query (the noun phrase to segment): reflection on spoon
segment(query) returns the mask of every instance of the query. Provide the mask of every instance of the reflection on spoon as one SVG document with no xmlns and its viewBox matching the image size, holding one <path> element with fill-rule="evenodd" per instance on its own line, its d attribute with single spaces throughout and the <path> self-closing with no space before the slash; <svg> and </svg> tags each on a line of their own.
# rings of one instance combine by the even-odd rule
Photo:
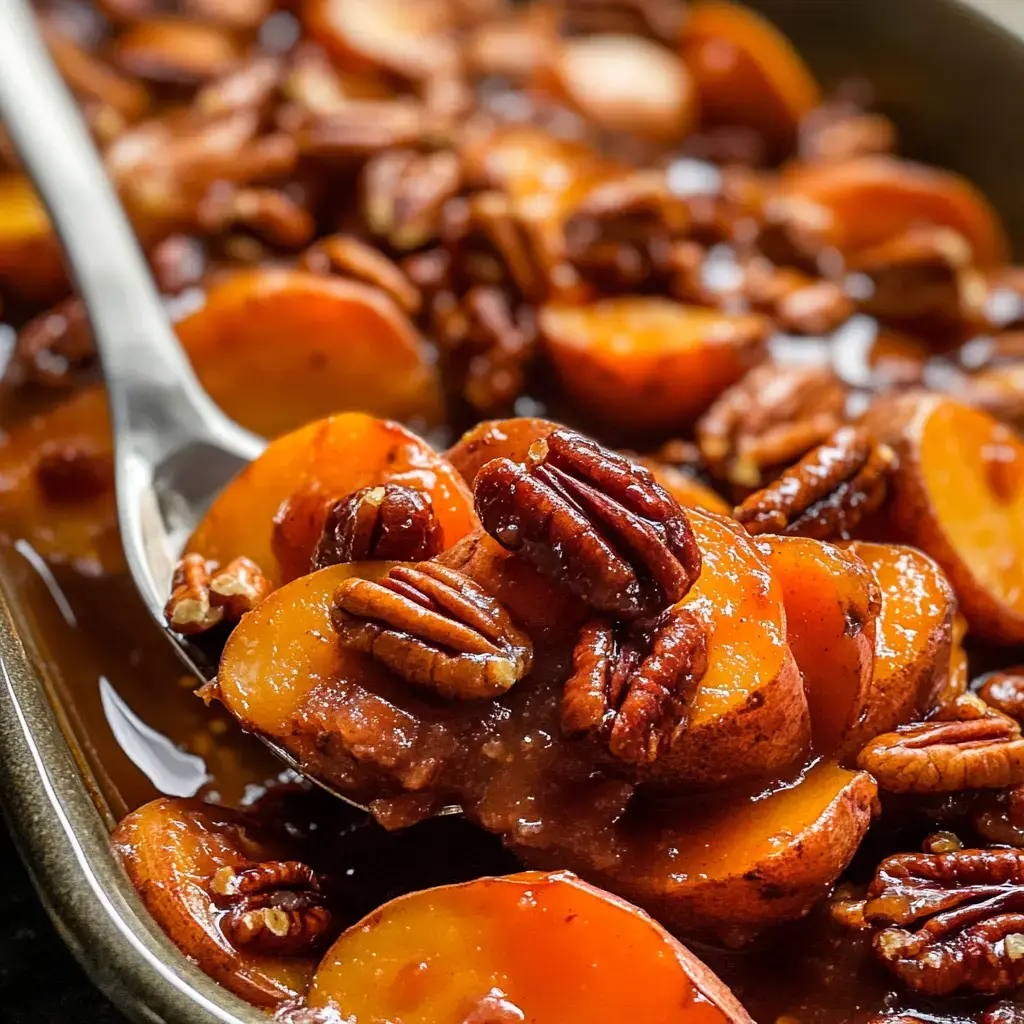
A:
<svg viewBox="0 0 1024 1024">
<path fill-rule="evenodd" d="M 130 759 L 163 794 L 179 797 L 192 797 L 211 778 L 201 757 L 181 750 L 167 737 L 142 721 L 123 700 L 105 676 L 99 678 L 101 703 L 109 725 L 118 743 Z"/>
</svg>

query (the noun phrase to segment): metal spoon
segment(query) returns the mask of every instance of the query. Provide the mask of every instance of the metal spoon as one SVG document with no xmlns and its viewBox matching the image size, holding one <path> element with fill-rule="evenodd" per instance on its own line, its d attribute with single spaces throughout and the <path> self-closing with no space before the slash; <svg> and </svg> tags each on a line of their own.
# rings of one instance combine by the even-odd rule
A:
<svg viewBox="0 0 1024 1024">
<path fill-rule="evenodd" d="M 150 613 L 172 641 L 187 667 L 201 678 L 210 679 L 215 668 L 201 650 L 167 630 L 163 613 L 177 556 L 212 499 L 239 470 L 262 452 L 266 442 L 229 419 L 202 389 L 174 333 L 140 247 L 74 103 L 37 33 L 32 12 L 26 0 L 0 0 L 0 115 L 50 215 L 64 249 L 66 260 L 88 312 L 103 367 L 113 426 L 117 515 L 129 571 Z M 275 744 L 263 738 L 275 753 L 299 771 L 293 759 Z"/>
</svg>

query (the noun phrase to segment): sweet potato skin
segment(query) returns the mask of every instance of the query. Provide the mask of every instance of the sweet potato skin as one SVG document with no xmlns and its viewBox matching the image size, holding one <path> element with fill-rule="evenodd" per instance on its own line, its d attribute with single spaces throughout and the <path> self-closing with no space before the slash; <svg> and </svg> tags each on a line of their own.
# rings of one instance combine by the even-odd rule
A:
<svg viewBox="0 0 1024 1024">
<path fill-rule="evenodd" d="M 1008 428 L 984 413 L 942 395 L 911 394 L 875 404 L 866 417 L 866 424 L 898 453 L 898 466 L 890 481 L 891 497 L 887 506 L 888 517 L 900 538 L 926 552 L 941 566 L 951 583 L 972 634 L 997 643 L 1024 642 L 1024 591 L 1019 582 L 1024 572 L 1024 490 L 1017 467 L 1024 466 L 1024 443 Z M 1003 501 L 995 491 L 984 462 L 986 449 L 998 451 L 1006 463 L 1013 492 Z"/>
<path fill-rule="evenodd" d="M 474 881 L 413 893 L 386 904 L 342 935 L 324 958 L 310 990 L 309 1006 L 333 1006 L 356 1024 L 383 1019 L 400 1019 L 410 1024 L 460 1024 L 476 1002 L 497 986 L 509 1003 L 538 1024 L 616 1024 L 630 1018 L 647 1024 L 753 1024 L 728 988 L 707 967 L 644 912 L 564 871 L 550 874 L 531 872 Z M 408 968 L 421 962 L 430 966 L 415 972 Z"/>
</svg>

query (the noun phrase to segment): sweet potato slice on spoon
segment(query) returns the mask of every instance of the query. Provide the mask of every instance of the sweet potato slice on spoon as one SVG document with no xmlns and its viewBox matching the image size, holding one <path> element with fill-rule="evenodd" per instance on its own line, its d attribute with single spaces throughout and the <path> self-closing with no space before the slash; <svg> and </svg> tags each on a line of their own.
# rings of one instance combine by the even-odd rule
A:
<svg viewBox="0 0 1024 1024">
<path fill-rule="evenodd" d="M 751 1019 L 727 987 L 698 959 L 641 910 L 564 872 L 549 874 L 531 872 L 420 891 L 390 902 L 341 935 L 325 956 L 310 987 L 309 1006 L 331 1008 L 352 1024 L 386 1020 L 400 1024 L 464 1024 L 468 1021 L 530 1021 L 536 1024 L 620 1024 L 628 1019 L 653 1024 L 751 1024 Z"/>
</svg>

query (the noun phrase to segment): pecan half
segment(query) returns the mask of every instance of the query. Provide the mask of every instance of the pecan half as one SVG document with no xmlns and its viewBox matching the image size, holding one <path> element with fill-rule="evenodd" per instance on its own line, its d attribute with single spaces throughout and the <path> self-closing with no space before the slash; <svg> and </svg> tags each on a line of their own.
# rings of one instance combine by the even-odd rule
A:
<svg viewBox="0 0 1024 1024">
<path fill-rule="evenodd" d="M 561 703 L 561 731 L 570 736 L 587 734 L 604 740 L 615 757 L 630 764 L 651 764 L 686 728 L 689 701 L 708 664 L 706 626 L 686 609 L 672 608 L 653 624 L 619 627 L 606 619 L 593 619 L 582 626 L 573 655 L 573 670 L 564 687 Z"/>
<path fill-rule="evenodd" d="M 751 370 L 740 382 L 723 392 L 697 424 L 696 437 L 702 453 L 713 475 L 740 487 L 751 488 L 762 486 L 768 471 L 788 465 L 828 438 L 842 424 L 847 390 L 830 370 L 814 367 L 784 368 L 767 364 Z"/>
<path fill-rule="evenodd" d="M 254 562 L 244 557 L 236 558 L 222 568 L 197 553 L 188 553 L 177 563 L 172 584 L 172 593 L 165 607 L 165 617 L 171 630 L 183 635 L 197 634 L 211 629 L 222 621 L 235 622 L 252 609 L 270 593 L 272 585 Z"/>
<path fill-rule="evenodd" d="M 1024 717 L 1024 666 L 1019 666 L 1006 670 L 990 674 L 977 692 L 984 701 L 1010 717 L 1020 720 Z"/>
<path fill-rule="evenodd" d="M 863 427 L 843 427 L 834 433 L 827 442 L 814 449 L 767 487 L 753 494 L 734 510 L 735 516 L 751 534 L 774 533 L 826 539 L 846 538 L 862 519 L 879 508 L 887 493 L 887 476 L 894 462 L 893 450 L 876 441 Z"/>
<path fill-rule="evenodd" d="M 933 995 L 945 995 L 965 987 L 992 994 L 1009 991 L 1024 981 L 1024 850 L 961 850 L 943 854 L 898 854 L 881 862 L 862 906 L 864 920 L 879 929 L 873 943 L 876 954 L 891 971 L 912 988 Z"/>
<path fill-rule="evenodd" d="M 434 511 L 430 495 L 426 492 L 396 484 L 365 487 L 332 505 L 328 511 L 321 536 L 313 554 L 311 568 L 315 570 L 339 563 L 368 560 L 419 561 L 431 558 L 443 549 L 443 529 Z"/>
<path fill-rule="evenodd" d="M 451 699 L 474 699 L 499 697 L 528 673 L 532 665 L 532 642 L 512 621 L 504 607 L 467 576 L 432 562 L 422 562 L 414 567 L 396 566 L 379 582 L 353 578 L 343 582 L 336 590 L 331 618 L 343 647 L 370 654 L 404 679 Z"/>
<path fill-rule="evenodd" d="M 221 923 L 226 938 L 237 948 L 262 955 L 283 956 L 308 956 L 323 945 L 334 934 L 333 917 L 322 896 L 320 880 L 312 869 L 299 861 L 266 861 L 240 870 L 230 867 L 221 868 L 211 877 L 208 888 L 215 902 L 227 911 Z"/>
<path fill-rule="evenodd" d="M 68 298 L 52 309 L 33 318 L 18 332 L 13 355 L 12 368 L 21 380 L 48 388 L 63 388 L 75 385 L 97 365 L 97 355 L 91 329 L 83 303 L 77 298 Z"/>
<path fill-rule="evenodd" d="M 896 731 L 878 736 L 859 753 L 857 762 L 860 767 L 872 773 L 883 790 L 899 793 L 951 792 L 980 788 L 1002 788 L 1024 783 L 1024 740 L 1016 723 L 1000 716 L 963 721 L 918 723 L 900 727 Z"/>
<path fill-rule="evenodd" d="M 647 469 L 564 427 L 532 445 L 525 465 L 506 459 L 495 459 L 480 469 L 474 484 L 476 508 L 485 530 L 507 549 L 521 554 L 542 572 L 603 613 L 630 620 L 652 616 L 684 597 L 701 572 L 701 554 L 688 519 L 680 505 L 658 484 Z"/>
</svg>

